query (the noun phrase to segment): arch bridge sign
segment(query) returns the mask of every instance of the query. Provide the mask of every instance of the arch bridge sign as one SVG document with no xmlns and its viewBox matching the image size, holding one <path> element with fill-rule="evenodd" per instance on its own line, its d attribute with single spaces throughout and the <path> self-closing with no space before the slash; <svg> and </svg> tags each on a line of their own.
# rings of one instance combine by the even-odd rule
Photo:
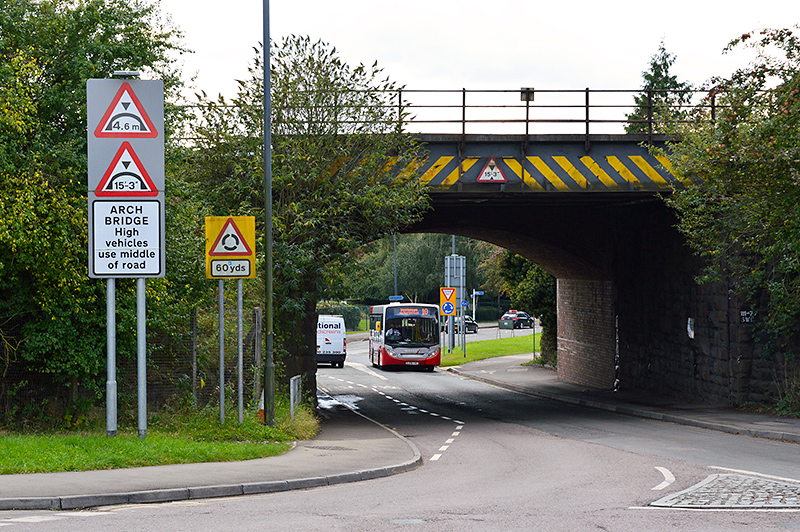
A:
<svg viewBox="0 0 800 532">
<path fill-rule="evenodd" d="M 157 80 L 89 79 L 87 83 L 89 242 L 89 276 L 93 278 L 146 277 L 161 277 L 165 276 L 164 229 L 164 100 L 163 81 Z"/>
</svg>

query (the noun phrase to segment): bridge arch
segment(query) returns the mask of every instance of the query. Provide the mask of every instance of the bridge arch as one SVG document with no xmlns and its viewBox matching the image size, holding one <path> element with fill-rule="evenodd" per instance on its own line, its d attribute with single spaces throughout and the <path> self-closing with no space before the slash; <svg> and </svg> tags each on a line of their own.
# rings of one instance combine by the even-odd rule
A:
<svg viewBox="0 0 800 532">
<path fill-rule="evenodd" d="M 547 137 L 538 143 L 533 136 L 523 147 L 515 137 L 447 137 L 439 135 L 427 140 L 428 155 L 421 171 L 429 187 L 432 208 L 409 232 L 454 234 L 490 242 L 532 260 L 557 278 L 557 312 L 558 376 L 563 381 L 604 390 L 620 388 L 703 401 L 737 403 L 746 398 L 754 385 L 749 373 L 755 371 L 751 331 L 736 320 L 742 303 L 722 286 L 697 286 L 694 280 L 700 265 L 675 228 L 676 218 L 660 196 L 670 193 L 674 179 L 662 164 L 651 157 L 638 139 L 604 138 Z M 480 183 L 481 170 L 492 157 L 507 179 L 501 183 Z"/>
</svg>

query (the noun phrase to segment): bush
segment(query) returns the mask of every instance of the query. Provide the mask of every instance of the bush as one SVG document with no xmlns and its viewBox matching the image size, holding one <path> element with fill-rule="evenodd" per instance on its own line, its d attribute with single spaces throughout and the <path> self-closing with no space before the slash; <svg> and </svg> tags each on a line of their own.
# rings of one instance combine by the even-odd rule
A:
<svg viewBox="0 0 800 532">
<path fill-rule="evenodd" d="M 321 315 L 340 315 L 344 318 L 346 329 L 350 331 L 358 330 L 362 320 L 367 316 L 367 308 L 359 306 L 352 305 L 333 302 L 321 302 L 317 304 L 317 312 Z"/>
</svg>

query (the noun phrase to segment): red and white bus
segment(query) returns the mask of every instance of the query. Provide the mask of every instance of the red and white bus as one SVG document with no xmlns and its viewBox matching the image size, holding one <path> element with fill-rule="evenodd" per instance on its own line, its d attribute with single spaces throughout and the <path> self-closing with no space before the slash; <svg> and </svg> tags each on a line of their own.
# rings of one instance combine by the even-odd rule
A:
<svg viewBox="0 0 800 532">
<path fill-rule="evenodd" d="M 406 303 L 391 303 L 370 307 L 370 328 L 369 355 L 372 365 L 381 368 L 387 366 L 403 366 L 422 367 L 431 372 L 441 361 L 439 310 L 437 305 Z"/>
</svg>

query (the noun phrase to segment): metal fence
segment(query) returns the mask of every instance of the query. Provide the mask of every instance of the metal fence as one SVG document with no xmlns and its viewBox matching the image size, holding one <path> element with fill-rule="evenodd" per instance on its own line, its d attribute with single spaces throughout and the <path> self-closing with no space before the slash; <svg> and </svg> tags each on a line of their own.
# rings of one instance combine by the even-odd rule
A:
<svg viewBox="0 0 800 532">
<path fill-rule="evenodd" d="M 505 134 L 526 135 L 549 134 L 576 134 L 587 135 L 635 133 L 645 135 L 658 134 L 659 120 L 690 122 L 690 111 L 702 111 L 713 118 L 719 108 L 716 92 L 702 90 L 584 89 L 537 89 L 533 88 L 482 90 L 464 89 L 403 89 L 381 92 L 375 97 L 337 107 L 337 112 L 313 115 L 318 122 L 309 122 L 309 114 L 276 109 L 277 105 L 273 102 L 274 122 L 282 124 L 293 121 L 306 132 L 311 123 L 330 125 L 333 121 L 341 126 L 343 132 L 352 130 L 352 125 L 381 126 L 369 130 L 397 130 L 413 134 Z M 380 117 L 380 122 L 365 123 L 362 113 L 356 112 L 360 105 L 381 106 L 382 112 L 369 115 Z M 314 101 L 321 105 L 327 100 L 339 100 L 338 93 L 316 92 Z M 197 115 L 218 105 L 210 103 L 205 105 L 191 105 L 186 108 Z"/>
<path fill-rule="evenodd" d="M 218 403 L 220 384 L 218 334 L 215 322 L 217 318 L 215 308 L 184 317 L 185 328 L 166 339 L 157 331 L 148 331 L 147 376 L 147 397 L 149 409 Z M 105 377 L 105 369 L 100 371 L 93 382 L 62 382 L 53 375 L 41 372 L 35 365 L 22 359 L 12 344 L 3 344 L 0 383 L 0 411 L 2 415 L 0 426 L 36 426 L 40 424 L 63 424 L 77 426 L 89 422 L 91 417 L 100 418 L 95 411 L 104 401 L 96 395 L 103 392 L 105 383 L 98 380 Z M 243 393 L 245 405 L 254 404 L 261 394 L 261 309 L 255 308 L 243 315 Z M 129 352 L 120 349 L 117 354 L 117 387 L 120 423 L 136 426 L 137 406 L 137 366 L 135 348 Z M 235 404 L 238 378 L 238 356 L 236 326 L 225 325 L 225 370 L 224 379 L 227 397 Z M 13 342 L 12 338 L 19 338 L 22 320 L 6 320 L 1 329 L 4 339 Z M 235 323 L 235 317 L 226 312 L 226 323 Z"/>
</svg>

